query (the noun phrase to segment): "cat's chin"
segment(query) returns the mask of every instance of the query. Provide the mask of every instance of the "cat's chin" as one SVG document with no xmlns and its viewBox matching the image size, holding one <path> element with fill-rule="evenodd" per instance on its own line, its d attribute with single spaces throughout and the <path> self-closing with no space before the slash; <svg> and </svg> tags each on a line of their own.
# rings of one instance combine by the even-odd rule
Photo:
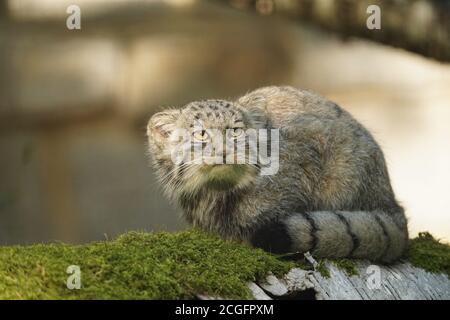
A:
<svg viewBox="0 0 450 320">
<path fill-rule="evenodd" d="M 217 165 L 203 165 L 197 168 L 198 172 L 189 179 L 185 180 L 179 190 L 185 193 L 194 194 L 201 191 L 216 191 L 220 192 L 244 189 L 250 186 L 254 181 L 258 173 L 254 167 L 243 164 L 221 164 Z"/>
<path fill-rule="evenodd" d="M 205 166 L 201 169 L 204 179 L 204 186 L 211 189 L 221 191 L 231 190 L 237 188 L 241 188 L 247 186 L 252 180 L 256 174 L 253 168 L 244 164 L 234 164 L 230 165 L 226 164 L 222 164 L 220 165 Z"/>
</svg>

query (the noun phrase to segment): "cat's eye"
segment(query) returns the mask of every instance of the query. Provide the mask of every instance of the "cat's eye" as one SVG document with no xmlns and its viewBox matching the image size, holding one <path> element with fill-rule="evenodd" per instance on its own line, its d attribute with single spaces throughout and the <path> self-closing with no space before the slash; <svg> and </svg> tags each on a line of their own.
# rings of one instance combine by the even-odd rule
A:
<svg viewBox="0 0 450 320">
<path fill-rule="evenodd" d="M 244 131 L 243 129 L 239 128 L 234 128 L 230 130 L 230 134 L 232 138 L 237 138 L 243 135 Z"/>
<path fill-rule="evenodd" d="M 204 130 L 197 130 L 199 131 L 194 131 L 193 134 L 194 139 L 198 141 L 206 141 L 209 137 L 208 133 Z"/>
</svg>

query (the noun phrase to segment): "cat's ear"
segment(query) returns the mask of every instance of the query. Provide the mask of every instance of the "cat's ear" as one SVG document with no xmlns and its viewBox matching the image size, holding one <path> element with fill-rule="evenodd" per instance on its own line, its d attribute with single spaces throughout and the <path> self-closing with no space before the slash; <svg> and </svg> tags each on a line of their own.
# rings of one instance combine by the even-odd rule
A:
<svg viewBox="0 0 450 320">
<path fill-rule="evenodd" d="M 150 119 L 147 126 L 147 135 L 148 137 L 157 141 L 161 141 L 167 139 L 172 131 L 176 128 L 175 122 L 181 116 L 181 111 L 177 109 L 169 109 L 164 111 L 156 113 Z"/>
<path fill-rule="evenodd" d="M 246 110 L 245 111 L 246 116 L 250 121 L 251 123 L 253 128 L 265 128 L 269 127 L 269 120 L 265 111 L 265 110 L 257 108 L 250 108 Z"/>
<path fill-rule="evenodd" d="M 266 100 L 264 96 L 256 95 L 251 95 L 249 96 L 244 96 L 239 99 L 238 103 L 243 110 L 246 117 L 251 123 L 254 128 L 267 128 L 269 125 L 269 120 L 266 111 Z"/>
</svg>

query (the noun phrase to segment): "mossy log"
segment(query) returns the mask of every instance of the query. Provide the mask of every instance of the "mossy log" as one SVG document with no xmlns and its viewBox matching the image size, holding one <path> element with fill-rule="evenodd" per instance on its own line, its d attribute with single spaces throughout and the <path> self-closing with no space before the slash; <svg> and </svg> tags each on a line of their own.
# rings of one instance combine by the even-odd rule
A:
<svg viewBox="0 0 450 320">
<path fill-rule="evenodd" d="M 426 232 L 413 239 L 406 259 L 396 265 L 384 266 L 373 265 L 369 262 L 345 259 L 316 261 L 311 255 L 305 254 L 306 260 L 297 255 L 295 260 L 286 260 L 287 256 L 277 256 L 239 243 L 223 240 L 218 237 L 195 230 L 174 233 L 150 233 L 130 232 L 110 241 L 104 241 L 81 245 L 70 245 L 59 243 L 24 246 L 0 246 L 0 299 L 199 299 L 210 299 L 217 297 L 236 299 L 450 299 L 450 246 L 439 242 Z M 79 269 L 79 286 L 71 286 L 73 265 Z"/>
</svg>

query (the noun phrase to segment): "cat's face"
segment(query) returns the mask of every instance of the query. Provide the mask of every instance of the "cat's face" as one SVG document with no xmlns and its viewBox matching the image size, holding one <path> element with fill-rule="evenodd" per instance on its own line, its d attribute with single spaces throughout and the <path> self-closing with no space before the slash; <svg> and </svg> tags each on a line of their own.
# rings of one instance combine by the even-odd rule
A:
<svg viewBox="0 0 450 320">
<path fill-rule="evenodd" d="M 248 129 L 258 129 L 264 127 L 265 123 L 261 122 L 261 117 L 252 117 L 251 112 L 246 112 L 236 105 L 230 102 L 222 100 L 208 100 L 190 103 L 181 109 L 170 109 L 153 115 L 148 124 L 147 131 L 150 150 L 161 181 L 164 187 L 170 191 L 190 193 L 206 188 L 213 190 L 227 190 L 244 187 L 251 183 L 258 173 L 259 169 L 258 163 L 249 159 Z"/>
</svg>

